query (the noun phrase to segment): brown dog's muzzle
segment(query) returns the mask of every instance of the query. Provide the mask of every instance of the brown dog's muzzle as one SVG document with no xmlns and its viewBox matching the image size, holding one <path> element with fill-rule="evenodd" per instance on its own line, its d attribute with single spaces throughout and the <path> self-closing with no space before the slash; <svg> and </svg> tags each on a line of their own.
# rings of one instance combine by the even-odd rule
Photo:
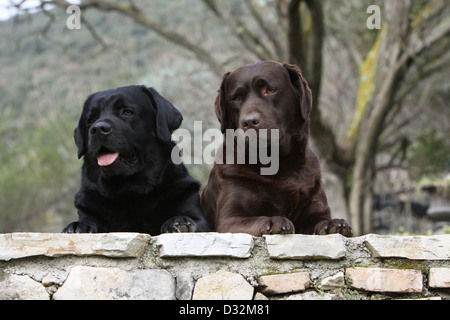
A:
<svg viewBox="0 0 450 320">
<path fill-rule="evenodd" d="M 260 127 L 261 123 L 261 116 L 258 112 L 254 112 L 241 116 L 240 121 L 241 128 L 245 131 L 245 130 L 250 129 L 257 129 Z"/>
</svg>

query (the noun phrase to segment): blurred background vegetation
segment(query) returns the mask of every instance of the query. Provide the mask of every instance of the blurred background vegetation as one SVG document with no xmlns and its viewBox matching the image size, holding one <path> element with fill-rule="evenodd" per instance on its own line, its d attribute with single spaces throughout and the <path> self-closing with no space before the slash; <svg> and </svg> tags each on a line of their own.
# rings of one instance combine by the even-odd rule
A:
<svg viewBox="0 0 450 320">
<path fill-rule="evenodd" d="M 383 28 L 395 20 L 388 14 L 405 8 L 395 8 L 383 1 L 309 0 L 213 1 L 209 0 L 79 1 L 83 20 L 80 31 L 66 28 L 68 2 L 59 0 L 41 7 L 39 1 L 0 1 L 0 9 L 10 13 L 10 18 L 0 23 L 0 232 L 34 231 L 39 232 L 59 232 L 68 223 L 77 219 L 73 198 L 79 187 L 82 160 L 78 160 L 73 134 L 85 98 L 92 92 L 129 84 L 143 84 L 154 87 L 184 113 L 183 127 L 193 131 L 194 120 L 203 120 L 203 130 L 219 127 L 214 111 L 213 103 L 221 78 L 221 73 L 258 60 L 271 59 L 300 64 L 316 95 L 313 124 L 320 132 L 313 132 L 312 144 L 322 161 L 324 183 L 334 215 L 352 220 L 355 210 L 368 210 L 355 220 L 362 232 L 428 232 L 434 226 L 425 215 L 414 214 L 411 203 L 428 206 L 427 199 L 418 186 L 422 179 L 443 179 L 448 173 L 450 162 L 450 91 L 449 66 L 450 58 L 449 7 L 444 1 L 413 0 L 407 8 L 406 17 L 409 43 L 399 43 L 413 50 L 429 39 L 439 38 L 407 61 L 395 78 L 390 91 L 384 94 L 382 85 L 389 77 L 380 61 L 395 56 L 388 48 L 395 47 L 396 40 L 383 35 Z M 394 97 L 381 113 L 383 121 L 375 126 L 377 136 L 371 153 L 365 156 L 373 161 L 363 165 L 365 177 L 357 171 L 359 156 L 367 145 L 364 134 L 371 129 L 373 115 L 378 111 L 377 95 Z M 382 30 L 369 30 L 365 24 L 369 15 L 366 10 L 371 3 L 381 7 Z M 357 105 L 361 104 L 363 83 L 373 75 L 374 88 L 361 117 L 357 116 Z M 211 168 L 206 165 L 189 165 L 190 173 L 205 185 Z M 361 193 L 370 196 L 355 209 L 351 208 L 352 196 L 362 198 Z M 295 52 L 296 42 L 289 38 L 296 29 L 303 46 Z M 377 64 L 370 64 L 370 52 L 376 52 Z M 358 178 L 371 189 L 355 187 Z"/>
</svg>

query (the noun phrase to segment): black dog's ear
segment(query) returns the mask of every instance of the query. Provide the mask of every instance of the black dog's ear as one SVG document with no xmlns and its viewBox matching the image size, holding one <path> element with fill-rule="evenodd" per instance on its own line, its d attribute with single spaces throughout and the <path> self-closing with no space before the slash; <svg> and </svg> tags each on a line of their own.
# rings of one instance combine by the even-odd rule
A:
<svg viewBox="0 0 450 320">
<path fill-rule="evenodd" d="M 78 148 L 78 159 L 85 155 L 87 146 L 87 118 L 88 106 L 90 102 L 91 98 L 91 96 L 89 96 L 87 100 L 86 100 L 84 104 L 82 113 L 79 120 L 78 126 L 75 128 L 74 133 L 74 137 L 75 143 Z"/>
<path fill-rule="evenodd" d="M 159 139 L 166 142 L 170 142 L 173 131 L 179 128 L 182 122 L 183 118 L 179 110 L 174 107 L 169 101 L 164 98 L 153 88 L 149 88 L 142 86 L 144 92 L 148 95 L 155 110 L 156 116 L 156 132 Z"/>
<path fill-rule="evenodd" d="M 78 148 L 78 159 L 85 155 L 86 150 L 86 146 L 83 131 L 85 131 L 81 129 L 79 124 L 79 126 L 74 130 L 74 137 L 76 145 Z"/>
<path fill-rule="evenodd" d="M 308 124 L 310 120 L 309 116 L 312 109 L 312 94 L 307 82 L 304 78 L 299 68 L 295 65 L 288 64 L 283 62 L 283 67 L 287 70 L 290 78 L 290 81 L 294 89 L 299 100 L 302 118 Z"/>
<path fill-rule="evenodd" d="M 216 115 L 221 125 L 221 129 L 222 133 L 225 133 L 225 129 L 229 127 L 227 123 L 227 111 L 226 102 L 227 104 L 226 89 L 227 79 L 230 74 L 230 72 L 228 72 L 223 75 L 221 84 L 216 97 L 215 100 L 215 109 Z"/>
</svg>

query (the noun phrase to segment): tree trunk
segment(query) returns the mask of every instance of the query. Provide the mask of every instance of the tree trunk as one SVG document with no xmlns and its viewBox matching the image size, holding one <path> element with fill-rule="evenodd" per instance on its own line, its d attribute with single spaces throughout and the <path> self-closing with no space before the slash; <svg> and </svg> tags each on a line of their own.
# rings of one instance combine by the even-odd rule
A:
<svg viewBox="0 0 450 320">
<path fill-rule="evenodd" d="M 261 34 L 253 31 L 246 19 L 222 13 L 219 0 L 202 0 L 218 19 L 230 28 L 234 37 L 240 41 L 247 53 L 262 59 L 283 59 L 288 56 L 288 62 L 299 65 L 311 88 L 313 96 L 313 108 L 311 114 L 311 135 L 321 159 L 326 161 L 331 171 L 337 175 L 344 185 L 349 218 L 356 234 L 371 232 L 371 211 L 372 183 L 375 177 L 375 159 L 380 137 L 386 123 L 394 112 L 392 106 L 417 87 L 422 78 L 444 68 L 450 58 L 447 39 L 450 32 L 450 21 L 446 9 L 447 3 L 443 0 L 430 1 L 422 5 L 428 7 L 421 14 L 412 15 L 410 9 L 412 5 L 410 0 L 385 1 L 383 5 L 381 34 L 383 38 L 377 49 L 377 63 L 372 67 L 373 77 L 370 81 L 374 85 L 360 114 L 356 120 L 357 126 L 352 140 L 339 143 L 334 128 L 322 119 L 319 103 L 322 75 L 322 46 L 325 34 L 323 6 L 323 0 L 276 0 L 276 11 L 281 27 L 272 21 L 264 19 L 263 11 L 259 12 L 260 6 L 259 2 L 249 0 L 246 4 L 253 19 L 266 36 L 261 38 Z M 196 55 L 198 59 L 208 65 L 219 78 L 224 71 L 224 63 L 214 53 L 190 40 L 188 35 L 171 30 L 151 17 L 145 10 L 138 8 L 133 0 L 123 1 L 111 1 L 91 0 L 80 2 L 79 7 L 83 10 L 94 9 L 102 11 L 113 11 L 128 17 L 164 38 Z M 425 56 L 416 67 L 414 77 L 404 78 L 411 65 L 422 52 L 437 43 L 441 44 L 435 50 L 442 53 L 435 62 L 426 63 L 429 58 Z M 37 6 L 46 12 L 44 7 L 54 5 L 65 9 L 71 4 L 65 0 L 41 0 Z M 88 29 L 96 39 L 101 41 L 101 37 L 88 22 L 84 21 Z M 309 16 L 311 23 L 302 23 L 306 12 Z M 288 48 L 279 45 L 286 40 Z M 349 181 L 353 181 L 349 188 Z"/>
<path fill-rule="evenodd" d="M 355 164 L 353 170 L 353 180 L 349 200 L 350 222 L 356 234 L 365 234 L 371 232 L 372 228 L 371 221 L 371 203 L 373 191 L 373 183 L 375 175 L 375 158 L 377 153 L 378 141 L 388 115 L 394 100 L 395 93 L 403 78 L 409 64 L 401 59 L 405 39 L 408 29 L 409 2 L 405 0 L 386 3 L 384 30 L 382 30 L 377 62 L 374 66 L 375 75 L 373 80 L 375 88 L 374 93 L 365 110 L 360 127 L 355 149 Z"/>
</svg>

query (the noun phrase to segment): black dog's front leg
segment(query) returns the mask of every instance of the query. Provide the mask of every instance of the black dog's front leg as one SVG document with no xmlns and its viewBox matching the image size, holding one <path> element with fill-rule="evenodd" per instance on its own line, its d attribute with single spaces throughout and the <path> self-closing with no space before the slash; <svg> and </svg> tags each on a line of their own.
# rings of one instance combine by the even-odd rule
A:
<svg viewBox="0 0 450 320">
<path fill-rule="evenodd" d="M 195 232 L 197 228 L 197 226 L 195 222 L 190 217 L 184 216 L 175 216 L 168 220 L 162 225 L 161 229 L 161 233 L 170 233 L 191 232 Z"/>
<path fill-rule="evenodd" d="M 78 209 L 79 220 L 71 223 L 65 228 L 63 229 L 62 233 L 91 233 L 110 232 L 104 228 L 99 227 L 102 225 L 99 220 L 98 220 L 91 215 L 85 214 L 85 211 Z"/>
</svg>

